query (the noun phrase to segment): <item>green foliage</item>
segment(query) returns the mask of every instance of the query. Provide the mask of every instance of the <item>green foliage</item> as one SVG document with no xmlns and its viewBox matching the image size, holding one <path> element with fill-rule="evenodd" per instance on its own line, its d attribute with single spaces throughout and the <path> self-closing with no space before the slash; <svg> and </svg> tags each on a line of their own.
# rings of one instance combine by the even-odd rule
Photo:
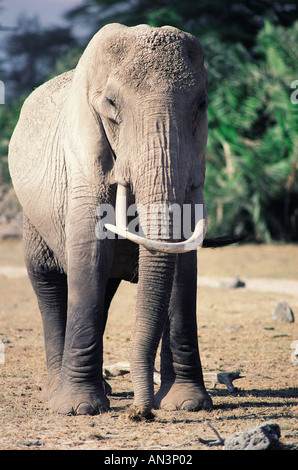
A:
<svg viewBox="0 0 298 470">
<path fill-rule="evenodd" d="M 164 25 L 172 25 L 183 29 L 183 19 L 176 10 L 172 8 L 163 7 L 158 9 L 148 12 L 148 19 L 147 23 L 154 27 L 160 27 Z"/>
<path fill-rule="evenodd" d="M 257 37 L 258 60 L 243 56 L 235 61 L 237 51 L 233 47 L 226 54 L 226 64 L 232 68 L 216 84 L 212 83 L 212 90 L 209 94 L 209 140 L 206 153 L 207 157 L 206 198 L 210 219 L 209 224 L 211 232 L 241 231 L 248 230 L 257 240 L 267 242 L 273 239 L 295 239 L 297 235 L 298 218 L 297 207 L 290 208 L 298 199 L 298 186 L 297 181 L 298 163 L 297 140 L 298 116 L 298 105 L 293 104 L 290 99 L 291 91 L 290 84 L 296 78 L 298 23 L 289 28 L 275 26 L 267 21 Z M 218 52 L 220 56 L 225 45 L 218 45 Z"/>
</svg>

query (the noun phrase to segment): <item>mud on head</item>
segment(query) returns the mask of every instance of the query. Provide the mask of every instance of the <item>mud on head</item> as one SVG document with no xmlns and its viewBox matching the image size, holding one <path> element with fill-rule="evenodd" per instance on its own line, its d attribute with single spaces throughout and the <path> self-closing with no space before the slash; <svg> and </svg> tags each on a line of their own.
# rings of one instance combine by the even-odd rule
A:
<svg viewBox="0 0 298 470">
<path fill-rule="evenodd" d="M 104 67 L 109 69 L 109 76 L 138 89 L 145 89 L 150 90 L 176 88 L 181 89 L 196 86 L 201 82 L 203 87 L 206 83 L 206 72 L 204 68 L 204 55 L 199 41 L 194 37 L 173 27 L 167 26 L 156 28 L 145 25 L 141 25 L 134 27 L 128 27 L 117 24 L 112 24 L 104 27 L 95 37 L 99 49 L 104 49 L 98 53 L 103 59 Z"/>
</svg>

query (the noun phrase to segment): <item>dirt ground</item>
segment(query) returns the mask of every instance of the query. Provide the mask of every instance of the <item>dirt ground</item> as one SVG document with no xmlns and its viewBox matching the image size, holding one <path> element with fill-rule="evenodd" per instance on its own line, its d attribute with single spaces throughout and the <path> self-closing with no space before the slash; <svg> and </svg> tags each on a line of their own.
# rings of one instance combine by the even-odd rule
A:
<svg viewBox="0 0 298 470">
<path fill-rule="evenodd" d="M 223 440 L 233 433 L 269 420 L 279 424 L 281 431 L 280 445 L 286 450 L 298 450 L 298 366 L 291 362 L 291 343 L 298 338 L 298 283 L 297 272 L 298 246 L 255 246 L 249 245 L 229 247 L 216 250 L 204 249 L 198 251 L 199 267 L 198 308 L 199 342 L 206 383 L 214 404 L 214 411 L 189 413 L 182 411 L 171 412 L 154 410 L 155 420 L 139 422 L 129 421 L 126 410 L 133 402 L 133 392 L 129 373 L 109 380 L 113 391 L 110 411 L 98 416 L 58 416 L 48 410 L 41 391 L 46 374 L 42 327 L 35 297 L 23 267 L 21 241 L 6 240 L 0 243 L 0 338 L 5 348 L 5 357 L 0 367 L 0 450 L 167 450 L 222 450 L 222 445 L 213 445 L 217 440 L 214 429 Z M 112 304 L 104 341 L 104 364 L 111 364 L 129 360 L 129 345 L 137 287 L 123 282 Z M 288 301 L 297 319 L 292 324 L 273 321 L 272 315 L 277 302 L 282 299 Z M 214 385 L 209 375 L 239 370 L 244 377 L 234 381 L 237 391 L 231 394 L 223 384 Z M 222 285 L 223 280 L 236 276 L 247 283 L 247 287 L 234 289 Z"/>
</svg>

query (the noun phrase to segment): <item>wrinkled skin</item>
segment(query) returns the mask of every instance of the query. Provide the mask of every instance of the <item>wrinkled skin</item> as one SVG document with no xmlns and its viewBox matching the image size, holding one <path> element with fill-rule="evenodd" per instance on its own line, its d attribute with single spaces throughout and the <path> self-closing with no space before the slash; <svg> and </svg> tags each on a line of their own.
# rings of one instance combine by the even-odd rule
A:
<svg viewBox="0 0 298 470">
<path fill-rule="evenodd" d="M 138 283 L 135 320 L 131 348 L 131 373 L 135 395 L 134 404 L 138 412 L 146 417 L 154 406 L 170 410 L 184 408 L 189 410 L 212 409 L 212 404 L 204 386 L 197 339 L 196 308 L 196 251 L 180 254 L 152 252 L 129 241 L 106 238 L 99 240 L 95 234 L 96 210 L 100 203 L 114 204 L 117 182 L 129 187 L 133 200 L 147 207 L 153 203 L 202 203 L 205 166 L 204 153 L 207 137 L 207 117 L 206 74 L 200 45 L 194 37 L 170 27 L 152 28 L 144 25 L 132 28 L 114 24 L 105 27 L 97 33 L 87 47 L 76 69 L 53 79 L 35 90 L 26 101 L 10 144 L 9 163 L 13 183 L 24 212 L 24 236 L 25 258 L 29 276 L 36 294 L 43 321 L 48 377 L 45 392 L 51 409 L 63 414 L 96 414 L 110 407 L 102 377 L 102 341 L 109 305 L 122 279 Z M 161 366 L 162 383 L 154 403 L 153 384 L 153 369 L 156 351 L 162 336 Z"/>
</svg>

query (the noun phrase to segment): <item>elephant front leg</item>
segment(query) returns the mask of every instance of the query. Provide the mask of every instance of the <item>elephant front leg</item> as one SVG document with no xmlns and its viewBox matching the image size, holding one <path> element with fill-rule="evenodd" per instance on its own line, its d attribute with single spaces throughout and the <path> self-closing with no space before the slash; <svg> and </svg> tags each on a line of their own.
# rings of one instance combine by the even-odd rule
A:
<svg viewBox="0 0 298 470">
<path fill-rule="evenodd" d="M 105 395 L 104 391 L 102 375 L 102 335 L 101 324 L 103 320 L 103 315 L 100 307 L 96 307 L 90 303 L 77 302 L 76 304 L 70 304 L 68 310 L 68 319 L 66 331 L 63 360 L 61 370 L 59 386 L 50 401 L 50 407 L 55 411 L 62 414 L 97 414 L 109 408 L 109 402 Z"/>
<path fill-rule="evenodd" d="M 110 256 L 106 241 L 93 240 L 86 243 L 74 243 L 68 251 L 68 306 L 63 358 L 62 362 L 59 386 L 50 401 L 50 407 L 55 411 L 62 414 L 87 414 L 92 415 L 97 414 L 109 408 L 109 401 L 105 395 L 104 390 L 102 374 L 103 336 L 105 321 L 105 295 L 110 264 Z"/>
<path fill-rule="evenodd" d="M 197 253 L 193 251 L 185 254 L 178 255 L 168 318 L 164 329 L 161 352 L 161 386 L 155 397 L 155 406 L 167 410 L 185 409 L 191 411 L 202 409 L 208 410 L 212 409 L 212 401 L 205 389 L 199 352 L 197 334 L 196 307 L 197 283 Z"/>
</svg>

